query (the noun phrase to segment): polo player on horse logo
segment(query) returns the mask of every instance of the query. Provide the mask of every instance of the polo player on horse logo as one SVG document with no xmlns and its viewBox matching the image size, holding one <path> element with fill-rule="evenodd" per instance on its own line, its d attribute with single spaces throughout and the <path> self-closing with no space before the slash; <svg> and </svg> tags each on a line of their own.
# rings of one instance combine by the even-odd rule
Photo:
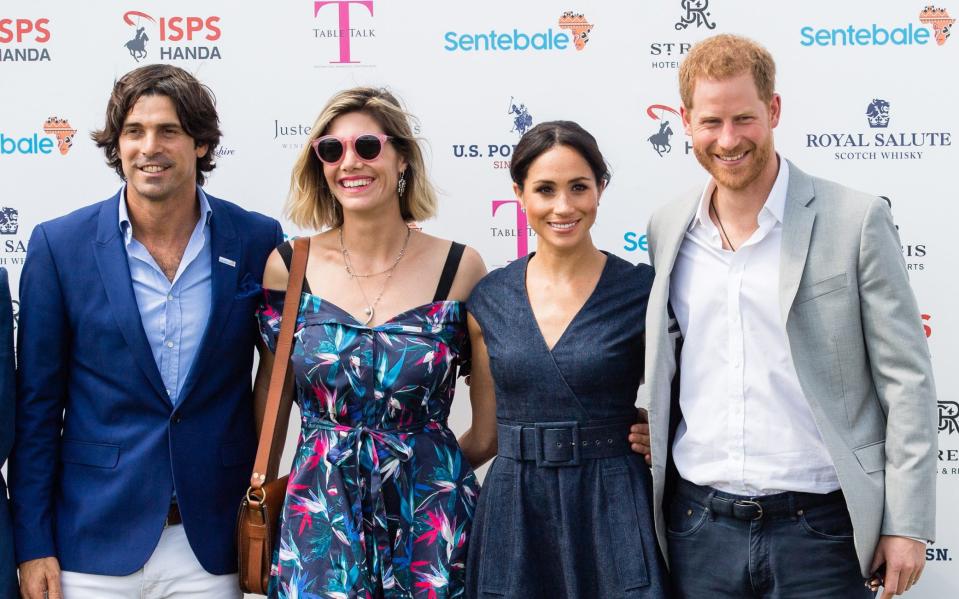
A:
<svg viewBox="0 0 959 599">
<path fill-rule="evenodd" d="M 149 39 L 145 32 L 145 28 L 139 27 L 134 38 L 125 43 L 125 47 L 129 50 L 130 54 L 138 63 L 140 59 L 147 57 L 147 52 L 145 47 L 146 43 Z"/>
</svg>

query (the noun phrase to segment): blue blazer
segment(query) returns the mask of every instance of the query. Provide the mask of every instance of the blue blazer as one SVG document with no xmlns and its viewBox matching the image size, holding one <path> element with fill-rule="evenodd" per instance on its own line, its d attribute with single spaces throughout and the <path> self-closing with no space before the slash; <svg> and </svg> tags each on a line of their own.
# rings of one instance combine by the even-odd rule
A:
<svg viewBox="0 0 959 599">
<path fill-rule="evenodd" d="M 212 312 L 194 363 L 176 407 L 167 396 L 140 319 L 118 220 L 119 195 L 34 228 L 20 282 L 16 440 L 9 470 L 17 561 L 56 555 L 62 569 L 100 575 L 126 575 L 141 569 L 156 547 L 175 488 L 188 540 L 202 567 L 213 575 L 236 572 L 235 518 L 251 473 L 256 443 L 250 376 L 257 333 L 254 314 L 260 300 L 262 275 L 267 257 L 283 237 L 279 222 L 211 196 Z"/>
<path fill-rule="evenodd" d="M 13 314 L 7 272 L 4 268 L 0 268 L 0 466 L 5 462 L 13 445 L 14 429 L 15 389 L 13 343 Z M 13 532 L 10 519 L 6 485 L 0 474 L 0 597 L 18 597 L 16 567 L 13 550 Z"/>
</svg>

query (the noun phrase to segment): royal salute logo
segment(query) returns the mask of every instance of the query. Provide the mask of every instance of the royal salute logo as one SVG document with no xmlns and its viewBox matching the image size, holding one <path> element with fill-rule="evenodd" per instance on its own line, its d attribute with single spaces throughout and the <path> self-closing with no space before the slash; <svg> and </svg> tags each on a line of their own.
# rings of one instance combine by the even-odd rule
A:
<svg viewBox="0 0 959 599">
<path fill-rule="evenodd" d="M 53 153 L 54 147 L 58 148 L 60 154 L 66 156 L 71 149 L 74 136 L 77 130 L 73 128 L 68 120 L 55 116 L 51 116 L 44 121 L 41 127 L 42 133 L 38 132 L 26 135 L 8 134 L 0 131 L 0 157 L 15 155 L 48 155 Z"/>
<path fill-rule="evenodd" d="M 374 66 L 359 59 L 364 57 L 369 46 L 368 40 L 374 40 L 377 32 L 371 25 L 374 14 L 374 0 L 318 0 L 313 2 L 313 16 L 318 25 L 313 28 L 313 36 L 323 44 L 324 49 L 323 56 L 329 56 L 327 64 L 322 66 Z"/>
<path fill-rule="evenodd" d="M 881 99 L 875 99 L 867 105 L 866 115 L 868 123 L 871 128 L 887 128 L 890 120 L 890 103 Z"/>
<path fill-rule="evenodd" d="M 50 19 L 46 18 L 31 19 L 27 18 L 0 18 L 0 62 L 51 62 L 51 55 L 46 46 L 51 41 Z"/>
<path fill-rule="evenodd" d="M 884 46 L 929 46 L 934 39 L 937 46 L 943 46 L 949 38 L 955 20 L 946 8 L 927 5 L 918 12 L 918 16 L 909 21 L 896 24 L 884 23 L 866 23 L 846 24 L 840 27 L 816 25 L 807 25 L 800 28 L 800 45 L 807 47 L 861 47 Z"/>
<path fill-rule="evenodd" d="M 0 207 L 0 235 L 16 235 L 19 228 L 19 212 L 15 208 L 7 207 Z"/>
<path fill-rule="evenodd" d="M 934 129 L 893 128 L 890 109 L 891 104 L 887 100 L 875 99 L 868 103 L 865 115 L 867 128 L 875 130 L 871 133 L 866 129 L 851 131 L 825 131 L 805 133 L 805 147 L 811 151 L 829 151 L 835 160 L 921 160 L 952 145 L 951 132 Z M 922 113 L 912 112 L 909 116 L 918 115 Z"/>
<path fill-rule="evenodd" d="M 577 52 L 586 49 L 594 26 L 583 13 L 572 11 L 564 11 L 556 23 L 557 30 L 550 26 L 537 30 L 520 29 L 519 27 L 492 28 L 487 31 L 473 33 L 453 31 L 448 31 L 443 35 L 445 51 L 454 52 L 566 52 L 573 48 Z"/>
<path fill-rule="evenodd" d="M 673 152 L 673 146 L 672 139 L 675 133 L 673 127 L 674 123 L 678 131 L 683 131 L 681 115 L 677 109 L 663 104 L 654 104 L 647 107 L 646 113 L 649 118 L 656 122 L 657 129 L 647 138 L 647 142 L 655 153 L 661 158 L 665 157 Z M 692 146 L 688 141 L 683 140 L 681 148 L 687 156 L 691 152 Z"/>
<path fill-rule="evenodd" d="M 133 60 L 138 63 L 152 57 L 161 61 L 200 60 L 218 60 L 222 58 L 219 46 L 211 43 L 220 40 L 222 33 L 219 16 L 170 16 L 156 17 L 141 11 L 132 10 L 124 13 L 122 19 L 127 29 L 127 38 L 123 46 Z M 158 56 L 150 53 L 155 42 Z"/>
<path fill-rule="evenodd" d="M 19 221 L 20 219 L 19 212 L 16 208 L 8 207 L 0 207 L 0 266 L 6 267 L 22 265 L 25 259 L 27 247 L 26 241 L 17 236 L 20 231 Z M 19 306 L 14 306 L 15 311 Z"/>
</svg>

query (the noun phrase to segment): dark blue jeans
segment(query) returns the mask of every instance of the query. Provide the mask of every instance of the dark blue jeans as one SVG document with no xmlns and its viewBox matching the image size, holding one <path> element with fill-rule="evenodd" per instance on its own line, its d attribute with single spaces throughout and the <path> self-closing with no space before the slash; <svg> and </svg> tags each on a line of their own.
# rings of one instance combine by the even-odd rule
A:
<svg viewBox="0 0 959 599">
<path fill-rule="evenodd" d="M 801 493 L 783 493 L 756 499 L 734 495 L 681 481 L 666 508 L 669 561 L 675 596 L 684 599 L 862 599 L 876 597 L 864 585 L 853 542 L 853 529 L 844 499 L 839 491 L 824 496 Z"/>
</svg>

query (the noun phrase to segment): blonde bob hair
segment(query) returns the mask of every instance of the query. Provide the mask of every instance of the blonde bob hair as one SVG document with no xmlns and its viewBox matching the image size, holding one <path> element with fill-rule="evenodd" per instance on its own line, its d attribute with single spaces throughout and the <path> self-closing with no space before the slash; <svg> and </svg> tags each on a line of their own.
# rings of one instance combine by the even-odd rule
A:
<svg viewBox="0 0 959 599">
<path fill-rule="evenodd" d="M 418 141 L 413 135 L 411 124 L 414 117 L 404 110 L 394 95 L 383 88 L 357 87 L 339 92 L 330 99 L 313 124 L 310 135 L 294 165 L 285 213 L 292 222 L 301 228 L 317 230 L 339 227 L 343 222 L 342 207 L 329 188 L 323 172 L 323 165 L 313 151 L 311 143 L 328 132 L 331 122 L 336 118 L 347 113 L 361 112 L 373 118 L 390 138 L 390 142 L 406 163 L 406 190 L 399 199 L 402 218 L 408 222 L 425 220 L 435 215 L 437 207 L 436 192 L 426 176 L 424 159 Z"/>
</svg>

